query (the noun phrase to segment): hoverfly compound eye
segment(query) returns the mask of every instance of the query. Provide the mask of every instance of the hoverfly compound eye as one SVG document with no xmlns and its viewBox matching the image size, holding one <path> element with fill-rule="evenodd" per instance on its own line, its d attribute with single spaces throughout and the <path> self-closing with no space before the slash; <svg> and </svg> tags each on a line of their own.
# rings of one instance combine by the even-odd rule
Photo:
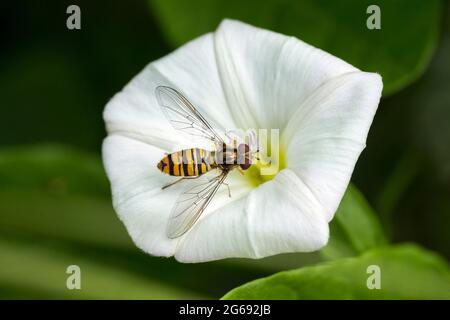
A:
<svg viewBox="0 0 450 320">
<path fill-rule="evenodd" d="M 246 170 L 251 166 L 250 151 L 250 147 L 246 144 L 239 144 L 237 150 L 238 156 L 238 160 L 237 162 L 241 168 L 241 169 Z"/>
<path fill-rule="evenodd" d="M 251 163 L 247 163 L 245 164 L 240 164 L 240 168 L 243 170 L 247 170 L 251 165 Z"/>
</svg>

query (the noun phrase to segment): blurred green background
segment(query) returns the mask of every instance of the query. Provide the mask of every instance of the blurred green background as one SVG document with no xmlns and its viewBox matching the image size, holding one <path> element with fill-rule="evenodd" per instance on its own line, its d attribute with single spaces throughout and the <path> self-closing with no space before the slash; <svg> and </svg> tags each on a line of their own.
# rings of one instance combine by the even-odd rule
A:
<svg viewBox="0 0 450 320">
<path fill-rule="evenodd" d="M 282 255 L 260 260 L 231 259 L 210 263 L 183 265 L 171 259 L 155 258 L 144 254 L 135 247 L 112 209 L 108 183 L 101 164 L 100 147 L 105 134 L 102 112 L 106 102 L 148 63 L 170 52 L 193 37 L 215 29 L 222 18 L 230 17 L 295 36 L 332 53 L 367 71 L 381 72 L 385 85 L 384 94 L 368 138 L 367 147 L 357 164 L 352 181 L 368 201 L 361 200 L 381 226 L 382 240 L 376 244 L 413 242 L 449 260 L 450 252 L 450 18 L 448 1 L 429 0 L 361 1 L 267 1 L 150 0 L 142 1 L 13 1 L 0 3 L 0 109 L 0 298 L 219 298 L 235 287 L 251 280 L 285 270 L 346 256 L 355 256 L 367 250 L 358 248 L 358 238 L 352 250 L 341 250 L 338 221 L 333 222 L 330 247 L 319 253 Z M 66 267 L 71 264 L 80 265 L 82 272 L 82 290 L 66 290 Z M 383 29 L 370 31 L 366 27 L 368 4 L 380 4 Z M 81 30 L 68 30 L 66 9 L 72 3 L 81 7 Z M 341 209 L 343 222 L 350 206 Z"/>
</svg>

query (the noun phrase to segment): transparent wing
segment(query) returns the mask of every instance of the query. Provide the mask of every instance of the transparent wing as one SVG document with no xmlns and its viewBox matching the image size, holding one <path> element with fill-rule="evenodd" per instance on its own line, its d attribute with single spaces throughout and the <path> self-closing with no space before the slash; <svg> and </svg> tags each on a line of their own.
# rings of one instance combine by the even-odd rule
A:
<svg viewBox="0 0 450 320">
<path fill-rule="evenodd" d="M 211 140 L 217 144 L 223 144 L 223 140 L 206 120 L 189 101 L 189 100 L 176 90 L 170 87 L 164 86 L 158 86 L 155 90 L 156 97 L 164 113 L 174 128 L 188 134 L 197 137 L 205 138 Z"/>
<path fill-rule="evenodd" d="M 225 179 L 229 171 L 222 171 L 216 177 L 202 177 L 195 179 L 193 179 L 189 186 L 179 197 L 170 215 L 167 227 L 167 236 L 172 239 L 179 237 L 185 233 L 194 225 L 210 202 Z"/>
</svg>

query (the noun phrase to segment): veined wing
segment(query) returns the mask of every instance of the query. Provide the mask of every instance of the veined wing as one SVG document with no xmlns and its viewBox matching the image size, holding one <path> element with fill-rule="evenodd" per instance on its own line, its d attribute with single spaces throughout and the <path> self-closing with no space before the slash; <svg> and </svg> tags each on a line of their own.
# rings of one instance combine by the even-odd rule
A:
<svg viewBox="0 0 450 320">
<path fill-rule="evenodd" d="M 228 171 L 222 171 L 216 176 L 211 178 L 203 177 L 192 179 L 192 181 L 188 188 L 180 195 L 169 217 L 167 228 L 167 236 L 172 239 L 179 237 L 186 233 L 196 222 L 204 211 L 226 178 Z"/>
<path fill-rule="evenodd" d="M 159 86 L 154 90 L 159 103 L 164 113 L 174 128 L 191 135 L 195 137 L 200 137 L 208 139 L 212 141 L 216 144 L 223 144 L 224 142 L 212 127 L 200 113 L 192 104 L 189 100 L 176 90 L 167 86 Z"/>
</svg>

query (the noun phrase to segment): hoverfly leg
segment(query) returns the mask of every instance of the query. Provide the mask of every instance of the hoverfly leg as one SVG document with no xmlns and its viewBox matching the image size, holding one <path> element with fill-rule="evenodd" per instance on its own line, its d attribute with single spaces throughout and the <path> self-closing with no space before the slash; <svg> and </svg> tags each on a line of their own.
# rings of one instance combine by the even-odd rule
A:
<svg viewBox="0 0 450 320">
<path fill-rule="evenodd" d="M 185 178 L 179 178 L 181 179 L 177 179 L 177 180 L 162 187 L 163 190 L 183 180 Z"/>
<path fill-rule="evenodd" d="M 243 169 L 239 167 L 237 167 L 238 171 L 241 175 L 245 175 L 245 173 Z"/>
<path fill-rule="evenodd" d="M 163 190 L 171 186 L 176 184 L 177 183 L 182 181 L 183 180 L 188 179 L 192 179 L 197 177 L 183 177 L 162 187 L 162 191 Z"/>
<path fill-rule="evenodd" d="M 231 191 L 230 187 L 228 183 L 223 182 L 222 184 L 226 186 L 227 186 L 228 190 L 228 194 L 231 199 Z"/>
<path fill-rule="evenodd" d="M 208 180 L 209 184 L 210 183 L 219 179 L 221 177 L 219 176 L 215 177 L 214 177 Z"/>
</svg>

